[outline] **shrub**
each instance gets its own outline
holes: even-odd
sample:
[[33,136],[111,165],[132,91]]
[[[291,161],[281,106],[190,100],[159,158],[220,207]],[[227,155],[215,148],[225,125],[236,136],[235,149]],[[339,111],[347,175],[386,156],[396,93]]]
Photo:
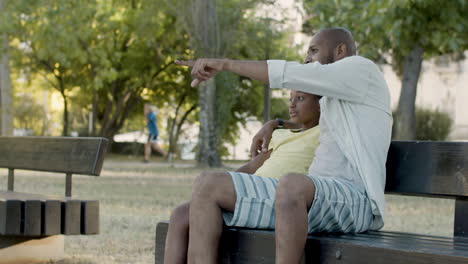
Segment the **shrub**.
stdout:
[[[445,112],[437,110],[439,109],[434,110],[423,108],[416,108],[416,136],[415,140],[440,141],[447,140],[452,128],[453,122],[452,118]],[[394,121],[395,125],[397,118],[396,112],[393,113]]]
[[430,140],[437,141],[446,140],[451,132],[453,121],[449,114],[445,112],[439,111],[438,109],[434,110],[419,108],[416,111],[416,140]]

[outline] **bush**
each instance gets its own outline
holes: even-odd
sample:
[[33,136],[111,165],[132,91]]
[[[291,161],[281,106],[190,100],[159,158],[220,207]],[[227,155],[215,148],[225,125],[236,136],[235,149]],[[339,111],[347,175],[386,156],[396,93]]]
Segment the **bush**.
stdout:
[[[436,141],[440,141],[447,140],[452,128],[453,122],[452,118],[446,113],[438,110],[434,110],[422,108],[416,108],[416,136],[415,140]],[[395,124],[398,117],[394,111],[393,115]]]
[[433,110],[418,108],[416,111],[416,140],[428,140],[437,141],[446,140],[450,133],[452,128],[453,122],[452,118],[445,112],[437,110]]
[[287,98],[271,98],[271,106],[270,119],[274,119],[279,118],[286,120],[289,120],[289,102]]
[[136,156],[140,155],[144,155],[144,144],[136,142],[112,142],[110,152],[115,154],[132,155]]

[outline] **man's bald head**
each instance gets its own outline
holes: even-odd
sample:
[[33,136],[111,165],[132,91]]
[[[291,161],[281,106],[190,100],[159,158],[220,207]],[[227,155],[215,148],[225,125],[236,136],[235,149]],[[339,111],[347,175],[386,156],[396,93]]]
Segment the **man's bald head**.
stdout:
[[349,30],[339,27],[334,28],[329,28],[323,29],[316,33],[311,40],[307,56],[304,63],[318,61],[323,64],[332,63],[345,57],[356,55],[356,46],[352,35]]
[[354,39],[350,31],[344,28],[340,27],[337,27],[333,28],[328,28],[320,30],[317,34],[318,35],[319,34],[324,35],[325,40],[330,48],[335,49],[339,44],[343,44],[347,47],[348,55],[349,56],[357,55],[356,54],[356,47]]

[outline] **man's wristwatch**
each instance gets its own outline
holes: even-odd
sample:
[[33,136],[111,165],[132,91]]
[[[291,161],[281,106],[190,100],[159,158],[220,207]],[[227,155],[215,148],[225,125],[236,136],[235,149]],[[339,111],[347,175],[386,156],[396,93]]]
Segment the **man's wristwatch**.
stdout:
[[277,124],[277,128],[284,128],[284,121],[282,119],[278,118],[276,119],[278,126]]

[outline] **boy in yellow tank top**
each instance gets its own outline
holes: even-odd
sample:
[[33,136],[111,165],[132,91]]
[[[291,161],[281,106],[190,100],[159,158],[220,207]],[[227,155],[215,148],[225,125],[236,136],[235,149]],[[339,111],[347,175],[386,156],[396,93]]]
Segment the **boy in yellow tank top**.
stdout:
[[[291,121],[298,124],[302,124],[302,128],[295,130],[280,129],[274,131],[269,145],[271,149],[268,152],[260,153],[254,158],[246,164],[236,171],[260,176],[277,178],[292,172],[296,173],[307,174],[308,169],[315,155],[315,151],[319,144],[319,132],[318,125],[320,114],[319,96],[297,91],[291,91],[289,111]],[[171,264],[186,263],[187,257],[189,222],[189,203],[185,203],[172,211],[166,242],[164,258],[164,264]]]

